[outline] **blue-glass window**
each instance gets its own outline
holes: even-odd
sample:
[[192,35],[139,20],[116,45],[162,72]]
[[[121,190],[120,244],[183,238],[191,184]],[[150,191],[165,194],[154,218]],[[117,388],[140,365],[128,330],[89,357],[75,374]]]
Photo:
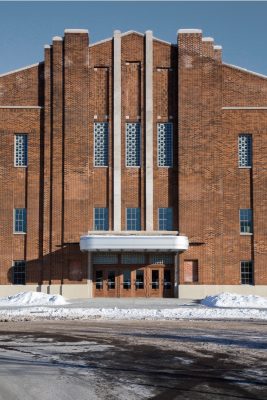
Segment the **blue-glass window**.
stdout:
[[126,123],[126,166],[129,167],[138,167],[141,165],[140,162],[140,157],[141,135],[141,127],[140,123]]
[[27,166],[28,158],[28,138],[26,134],[16,134],[15,137],[15,166],[23,166],[23,167]]
[[127,208],[126,211],[126,219],[127,223],[126,230],[132,231],[130,230],[137,230],[135,231],[141,230],[141,219],[140,208]]
[[15,208],[14,211],[14,232],[17,233],[26,233],[27,229],[27,212],[26,208]]
[[252,135],[248,134],[241,134],[243,135],[239,135],[238,142],[238,147],[239,163],[239,167],[251,167],[252,165]]
[[108,123],[106,122],[97,122],[99,123],[94,123],[94,165],[97,166],[108,166]]
[[172,230],[173,228],[173,212],[172,208],[159,208],[158,211],[158,220],[159,230]]
[[240,233],[251,233],[253,232],[252,219],[252,210],[250,209],[240,209]]
[[101,231],[108,230],[108,225],[109,227],[108,220],[108,208],[94,208],[94,230],[99,230]]
[[158,123],[157,126],[157,131],[158,153],[158,166],[163,167],[172,167],[173,163],[173,124],[171,123]]

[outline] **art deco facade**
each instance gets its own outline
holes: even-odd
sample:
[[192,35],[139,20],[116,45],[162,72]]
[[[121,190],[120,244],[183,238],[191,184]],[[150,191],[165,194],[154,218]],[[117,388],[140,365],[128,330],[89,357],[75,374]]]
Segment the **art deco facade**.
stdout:
[[64,37],[54,37],[52,44],[44,48],[44,62],[0,75],[0,295],[8,294],[23,290],[36,290],[52,293],[61,293],[68,297],[113,296],[144,296],[200,298],[208,294],[224,291],[265,294],[267,290],[267,77],[223,62],[221,58],[222,49],[209,38],[204,38],[200,30],[179,30],[176,43],[169,43],[154,37],[151,31],[144,33],[115,31],[113,37],[90,45],[87,30],[65,30]]

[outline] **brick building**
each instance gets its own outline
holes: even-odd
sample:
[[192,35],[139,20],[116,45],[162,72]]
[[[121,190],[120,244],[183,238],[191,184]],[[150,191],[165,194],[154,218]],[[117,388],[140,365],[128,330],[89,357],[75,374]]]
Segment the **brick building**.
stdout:
[[113,37],[90,45],[87,31],[67,29],[63,37],[54,37],[52,44],[44,47],[44,61],[0,76],[0,296],[27,289],[62,294],[68,297],[112,296],[174,296],[196,298],[226,290],[242,293],[267,294],[267,77],[221,62],[221,47],[214,44],[213,39],[202,37],[201,29],[179,30],[176,43],[169,43],[154,37],[150,30],[143,34],[133,31],[122,33],[115,31]]

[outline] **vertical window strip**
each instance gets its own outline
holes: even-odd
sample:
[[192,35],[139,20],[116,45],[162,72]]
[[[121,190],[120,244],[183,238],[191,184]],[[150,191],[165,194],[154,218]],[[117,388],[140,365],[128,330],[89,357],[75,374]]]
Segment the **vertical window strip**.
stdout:
[[27,134],[16,134],[15,137],[15,166],[27,166],[28,160],[28,138]]
[[108,208],[94,208],[94,230],[101,231],[109,230],[108,229]]
[[96,122],[98,123],[94,123],[94,165],[97,166],[108,166],[108,122]]
[[26,209],[24,208],[16,208],[14,211],[14,232],[17,233],[26,233],[27,229],[27,218]]
[[253,232],[252,219],[252,210],[250,209],[240,209],[240,233],[251,233]]
[[135,231],[141,230],[141,221],[140,208],[127,208],[126,211],[126,216],[127,230],[131,231],[132,230],[137,230]]
[[158,166],[161,167],[172,167],[173,165],[173,124],[171,123],[158,123],[157,126],[157,130],[158,152]]
[[141,127],[140,123],[126,123],[126,166],[129,167],[138,167],[141,165],[140,158],[141,136]]
[[239,135],[238,142],[238,147],[239,163],[239,167],[251,167],[252,165],[252,135],[250,134],[241,134],[243,135]]
[[173,228],[173,212],[172,208],[159,208],[158,210],[158,214],[159,230],[164,230],[171,231]]
[[17,284],[24,285],[26,280],[26,262],[22,260],[18,261],[14,261],[13,268],[13,284]]
[[252,285],[254,281],[253,264],[253,262],[251,261],[241,261],[241,284],[248,284]]

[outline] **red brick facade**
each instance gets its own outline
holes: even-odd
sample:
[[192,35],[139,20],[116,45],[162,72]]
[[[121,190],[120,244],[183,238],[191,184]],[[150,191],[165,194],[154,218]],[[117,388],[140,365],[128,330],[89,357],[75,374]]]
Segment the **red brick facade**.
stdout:
[[[158,207],[169,207],[173,208],[173,230],[188,237],[190,245],[188,250],[179,254],[179,284],[210,285],[241,285],[240,261],[253,260],[254,285],[267,285],[267,78],[221,62],[221,49],[211,41],[203,39],[200,31],[181,32],[175,45],[153,38],[153,204],[153,230],[158,231]],[[109,228],[113,230],[113,41],[109,39],[98,44],[89,45],[88,33],[66,31],[64,38],[54,38],[52,45],[44,50],[44,62],[0,76],[0,133],[1,137],[0,156],[0,285],[12,284],[12,268],[14,260],[26,260],[26,284],[43,285],[86,284],[88,279],[88,256],[79,249],[80,236],[93,229],[93,207],[107,207],[109,211]],[[146,231],[145,114],[145,36],[136,32],[131,32],[121,36],[121,89],[122,99],[121,122],[121,231],[126,230],[125,211],[126,207],[139,207],[141,211],[141,230]],[[141,122],[141,167],[125,168],[125,122]],[[173,122],[173,168],[157,167],[157,126],[159,122]],[[109,122],[109,167],[94,167],[94,122]],[[253,168],[238,168],[238,136],[243,133],[251,133],[253,142]],[[28,168],[14,167],[14,137],[16,133],[28,133]],[[13,208],[27,208],[27,234],[13,234]],[[243,208],[253,209],[253,235],[240,235],[239,211]]]

